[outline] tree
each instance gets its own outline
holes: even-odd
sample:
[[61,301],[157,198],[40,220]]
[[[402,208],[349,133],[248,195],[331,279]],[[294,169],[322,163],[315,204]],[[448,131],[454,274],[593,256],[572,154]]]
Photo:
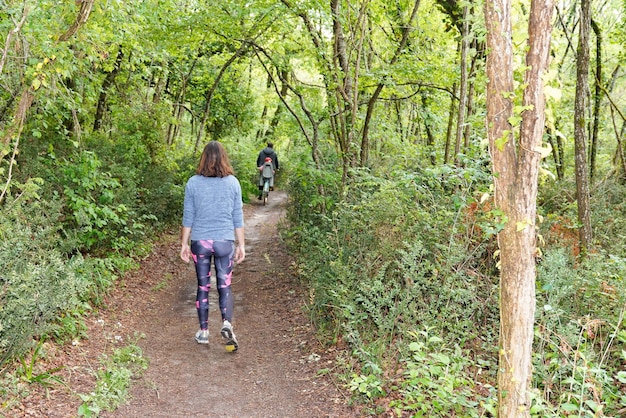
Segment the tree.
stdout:
[[590,13],[590,0],[581,0],[581,12],[579,26],[579,39],[576,57],[576,92],[574,114],[575,162],[578,211],[578,220],[581,226],[579,230],[580,250],[581,254],[585,254],[589,248],[592,238],[589,181],[589,175],[586,151],[587,147],[586,120],[585,115],[588,98],[589,44],[589,39],[591,22]]
[[489,52],[486,65],[488,78],[487,93],[487,130],[494,177],[494,200],[496,207],[502,211],[505,221],[503,230],[497,235],[500,254],[500,337],[498,381],[499,417],[528,417],[530,408],[530,388],[534,314],[535,310],[536,240],[535,226],[539,163],[543,150],[541,146],[545,119],[545,101],[542,78],[548,66],[553,5],[552,0],[532,0],[528,26],[528,47],[522,104],[521,124],[519,128],[519,145],[515,143],[514,127],[515,117],[514,110],[513,51],[511,15],[511,4],[509,0],[486,0],[485,5],[485,20],[487,28],[487,43]]
[[[28,113],[36,98],[36,92],[41,87],[47,85],[48,76],[45,71],[53,71],[51,64],[55,61],[55,57],[31,57],[28,53],[30,48],[25,48],[26,54],[21,53],[17,55],[23,56],[22,61],[16,65],[21,72],[28,73],[26,69],[28,60],[33,59],[41,61],[36,64],[35,70],[30,72],[29,77],[20,77],[19,84],[14,87],[15,91],[19,91],[19,99],[11,117],[6,122],[0,119],[0,129],[2,129],[0,144],[5,148],[1,154],[0,160],[9,153],[9,149],[12,148],[12,154],[6,178],[6,183],[0,195],[0,201],[4,198],[10,186],[13,170],[19,150],[21,137]],[[12,38],[21,35],[22,28],[27,22],[29,15],[29,4],[25,1],[21,8],[21,16],[19,20],[12,17],[15,27],[7,34],[5,44],[0,62],[0,79],[5,66],[9,49],[13,43],[20,44],[17,49],[22,48],[24,40],[13,40]],[[62,44],[64,48],[69,48],[69,41],[88,20],[94,0],[82,0],[81,4],[76,18],[70,27],[58,36],[57,44]],[[15,100],[11,99],[10,104]]]

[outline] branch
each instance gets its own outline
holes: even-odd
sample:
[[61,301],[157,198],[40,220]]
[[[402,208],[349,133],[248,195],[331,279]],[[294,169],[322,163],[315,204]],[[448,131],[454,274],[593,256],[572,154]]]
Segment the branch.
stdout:
[[2,74],[3,68],[6,61],[7,56],[11,41],[11,38],[18,33],[25,22],[28,13],[28,9],[26,6],[23,10],[21,19],[19,22],[15,22],[15,27],[8,33],[6,38],[4,50],[2,52],[2,56],[0,60],[0,74]]
[[[3,141],[5,145],[8,145],[13,136],[13,132],[17,130],[14,141],[13,152],[9,165],[9,171],[7,175],[7,179],[6,184],[0,196],[0,201],[3,199],[9,187],[12,175],[12,169],[15,163],[15,158],[17,154],[19,142],[27,112],[31,105],[34,99],[34,95],[30,86],[24,88],[15,116],[15,124],[12,130],[10,127],[6,133]],[[2,159],[4,155],[0,154],[0,162]]]
[[[264,55],[272,62],[272,60],[268,53],[260,46],[255,44],[256,56],[268,75],[277,94],[281,101],[296,120],[308,143],[312,146],[312,141],[302,122],[302,121],[280,93],[276,82],[271,72],[263,61],[259,55],[259,50]],[[311,122],[314,123],[314,119],[304,104],[303,98],[285,79],[280,80],[295,94],[299,97],[300,103]]]
[[86,23],[91,12],[95,0],[76,0],[77,4],[80,3],[81,5],[78,15],[72,25],[68,28],[66,32],[60,36],[59,41],[64,42],[66,41],[74,35],[75,35],[79,28]]
[[603,85],[599,85],[600,88],[604,93],[608,99],[610,103],[612,108],[618,113],[622,120],[626,122],[626,117],[622,112],[618,106],[613,100],[609,92]]

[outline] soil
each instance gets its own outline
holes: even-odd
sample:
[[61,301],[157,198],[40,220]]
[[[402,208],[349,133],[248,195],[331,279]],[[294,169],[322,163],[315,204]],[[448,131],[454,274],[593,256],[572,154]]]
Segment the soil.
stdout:
[[149,368],[132,383],[128,401],[116,410],[101,412],[102,417],[354,417],[360,413],[349,405],[349,397],[328,371],[334,369],[339,352],[332,347],[323,347],[315,337],[315,332],[303,309],[307,296],[298,282],[291,260],[277,234],[289,198],[283,191],[271,192],[268,205],[256,200],[244,206],[246,222],[246,259],[234,271],[232,289],[235,299],[233,325],[239,344],[239,350],[231,354],[225,350],[219,331],[220,322],[215,285],[210,294],[209,345],[198,345],[193,338],[198,326],[195,304],[196,281],[193,263],[186,264],[179,259],[178,231],[172,231],[162,236],[150,255],[142,260],[138,269],[125,275],[106,298],[105,306],[88,318],[88,338],[61,347],[45,344],[46,367],[64,366],[57,374],[63,378],[65,385],[29,385],[28,394],[7,416],[34,417],[76,417],[81,401],[78,395],[94,391],[95,371],[100,368],[102,355],[134,342],[142,348],[144,357],[149,360]]

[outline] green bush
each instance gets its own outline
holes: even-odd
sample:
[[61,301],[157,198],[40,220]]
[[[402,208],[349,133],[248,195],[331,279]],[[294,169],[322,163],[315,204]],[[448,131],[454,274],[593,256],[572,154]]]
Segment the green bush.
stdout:
[[[404,371],[399,383],[402,398],[391,401],[390,406],[398,416],[403,416],[406,411],[413,417],[484,417],[486,411],[494,412],[495,390],[491,385],[482,383],[477,377],[483,369],[481,365],[475,364],[470,360],[472,356],[462,350],[455,344],[446,344],[444,340],[432,334],[434,330],[408,331],[410,355],[401,361]],[[479,384],[483,386],[486,395],[480,395],[476,388]]]
[[[498,219],[487,211],[478,213],[474,196],[486,191],[489,176],[480,168],[457,169],[445,166],[416,172],[398,171],[381,178],[366,170],[353,171],[342,193],[337,177],[322,188],[329,195],[319,196],[321,174],[316,177],[304,168],[290,175],[290,194],[293,204],[288,207],[289,230],[282,234],[298,257],[299,274],[312,289],[309,311],[319,330],[334,341],[341,339],[349,343],[352,355],[362,366],[347,375],[347,386],[357,395],[367,401],[393,391],[396,384],[374,370],[394,368],[398,354],[408,357],[416,353],[407,337],[416,328],[430,329],[433,337],[455,342],[459,350],[477,349],[474,361],[493,364],[498,315],[497,282],[490,259],[494,246],[493,237]],[[433,379],[430,385],[390,397],[404,396],[398,408],[425,414],[436,413],[442,414],[473,410],[477,403],[470,390],[462,394],[450,388],[450,381],[463,383],[466,376],[455,375]],[[413,406],[411,398],[427,387],[432,393],[431,404],[422,412]],[[441,368],[441,356],[427,356],[421,369]],[[447,390],[454,402],[447,403],[436,398]],[[468,213],[471,204],[475,212]],[[494,379],[491,373],[485,380]]]
[[601,253],[590,254],[582,263],[577,263],[563,248],[546,251],[538,270],[537,319],[533,360],[534,368],[534,384],[538,391],[535,401],[536,416],[558,416],[575,413],[579,416],[614,416],[626,406],[626,397],[622,390],[626,377],[622,370],[626,358],[626,328],[624,321],[626,310],[626,259]]
[[68,254],[60,251],[62,239],[59,220],[62,216],[59,201],[45,202],[22,195],[19,199],[13,199],[5,203],[0,215],[0,300],[0,366],[25,352],[34,343],[34,339],[52,331],[54,323],[62,313],[82,311],[86,308],[98,286],[93,278],[99,275],[107,277],[106,284],[111,282],[111,272],[98,268],[97,261],[83,258],[81,254]]

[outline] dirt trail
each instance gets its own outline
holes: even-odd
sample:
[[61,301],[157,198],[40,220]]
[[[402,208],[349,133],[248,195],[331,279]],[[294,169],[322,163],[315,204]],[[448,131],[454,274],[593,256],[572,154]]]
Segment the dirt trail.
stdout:
[[[328,354],[323,352],[314,339],[313,332],[301,311],[302,301],[300,291],[289,270],[289,260],[278,239],[277,225],[284,212],[287,201],[286,193],[272,192],[267,207],[256,201],[246,206],[246,260],[234,270],[233,291],[235,296],[234,327],[240,346],[237,353],[226,353],[219,333],[220,319],[215,285],[210,292],[210,337],[208,346],[196,344],[193,337],[198,325],[195,307],[196,280],[192,263],[186,265],[178,258],[179,246],[176,235],[158,251],[167,263],[158,265],[160,272],[151,272],[147,265],[137,275],[171,276],[167,285],[155,295],[143,312],[135,312],[135,321],[126,323],[125,327],[144,333],[146,337],[139,344],[150,361],[150,368],[140,380],[133,384],[131,401],[113,413],[102,414],[108,417],[348,417],[357,415],[346,406],[346,400],[329,378],[316,376],[316,370],[333,367]],[[122,302],[127,311],[135,308]]]
[[244,207],[246,222],[246,260],[235,269],[233,279],[235,306],[233,322],[240,346],[236,353],[226,353],[219,333],[220,321],[215,286],[210,293],[210,337],[208,346],[197,344],[193,338],[198,326],[195,305],[196,280],[193,264],[184,264],[179,257],[178,230],[165,235],[135,271],[125,275],[107,297],[105,306],[88,319],[88,338],[62,347],[45,344],[45,370],[62,365],[59,374],[66,384],[47,387],[31,385],[22,403],[14,406],[8,417],[38,417],[61,418],[76,417],[81,401],[77,395],[93,392],[95,371],[100,368],[103,354],[132,342],[136,332],[146,336],[137,341],[151,365],[143,376],[132,383],[129,402],[113,412],[102,412],[100,417],[223,417],[227,418],[354,417],[359,413],[347,406],[348,400],[337,387],[329,374],[317,373],[323,369],[332,369],[335,352],[319,345],[306,317],[302,313],[303,295],[290,269],[290,259],[278,238],[277,227],[287,204],[286,193],[272,192],[267,206],[256,200]]

